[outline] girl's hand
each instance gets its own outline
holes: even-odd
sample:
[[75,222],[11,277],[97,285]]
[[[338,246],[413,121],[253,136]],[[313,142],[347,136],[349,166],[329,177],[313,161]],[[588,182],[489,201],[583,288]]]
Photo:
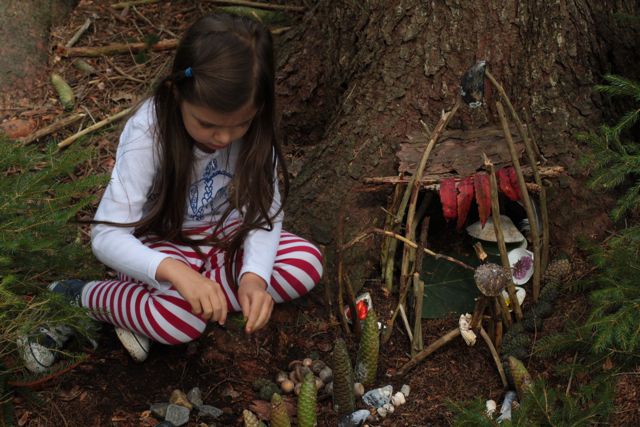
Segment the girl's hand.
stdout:
[[160,281],[169,281],[189,304],[191,305],[193,313],[200,316],[206,321],[211,321],[218,322],[221,326],[225,323],[227,315],[227,302],[223,291],[220,284],[203,276],[185,264],[173,258],[166,258],[160,263],[156,272],[156,279]]
[[239,284],[238,297],[242,310],[244,316],[247,320],[245,331],[251,333],[261,329],[267,324],[272,312],[275,303],[272,297],[266,290],[267,285],[261,277],[253,273],[246,273],[242,275]]

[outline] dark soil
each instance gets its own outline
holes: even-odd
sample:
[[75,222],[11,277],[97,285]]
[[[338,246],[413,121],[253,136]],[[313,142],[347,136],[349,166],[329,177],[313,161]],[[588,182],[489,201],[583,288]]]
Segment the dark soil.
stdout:
[[[326,361],[337,337],[343,336],[341,328],[324,303],[324,289],[320,287],[302,300],[277,307],[267,329],[249,337],[231,321],[226,328],[212,325],[196,343],[174,347],[155,345],[148,360],[141,364],[134,363],[117,340],[111,326],[105,324],[99,338],[99,348],[75,369],[46,383],[39,389],[40,403],[15,398],[16,415],[20,426],[151,426],[159,422],[147,415],[150,404],[167,401],[173,389],[188,390],[197,386],[202,390],[205,403],[221,408],[225,413],[216,425],[240,426],[242,409],[260,407],[251,383],[258,378],[271,378],[292,360],[316,355]],[[98,71],[98,76],[86,77],[53,52],[55,45],[64,44],[88,15],[97,14],[96,27],[83,36],[78,45],[94,46],[140,39],[143,35],[156,34],[162,39],[171,38],[167,30],[179,35],[188,23],[212,7],[206,2],[166,2],[137,8],[149,21],[130,10],[126,16],[109,8],[110,0],[81,1],[66,24],[52,30],[50,71],[60,71],[78,90],[79,101],[98,119],[125,108],[134,99],[145,93],[151,80],[167,66],[171,52],[146,52],[145,65],[137,65],[130,55],[88,60]],[[408,337],[397,324],[391,339],[381,350],[377,385],[393,384],[395,390],[405,383],[411,385],[411,394],[404,405],[388,418],[372,425],[399,426],[447,426],[453,419],[446,402],[480,398],[501,401],[503,389],[488,349],[481,340],[475,347],[467,347],[462,339],[456,339],[429,357],[403,378],[394,377],[395,372],[410,359]],[[3,98],[0,108],[0,121],[32,120],[39,129],[57,119],[61,113],[54,91],[44,78]],[[620,409],[617,425],[631,425],[640,420],[637,404],[638,376],[631,373],[621,378],[617,403]],[[91,142],[99,151],[86,173],[111,170],[118,131],[117,126],[94,135]],[[564,301],[556,314],[546,321],[544,331],[535,338],[561,329],[568,318],[582,315],[586,302],[582,296]],[[384,297],[377,280],[371,280],[362,291],[372,292],[374,308],[385,321],[396,305],[396,296]],[[423,321],[424,344],[429,344],[457,325],[457,318]],[[524,361],[534,375],[553,379],[553,361],[533,357]],[[337,417],[332,410],[331,398],[320,398],[318,426],[337,426]],[[355,358],[357,338],[347,336],[347,342]],[[74,129],[66,129],[53,136],[60,139],[73,133]],[[296,157],[295,147],[287,147],[290,157]],[[200,421],[192,417],[189,426],[197,426]],[[334,287],[333,280],[326,280],[324,285]],[[297,64],[302,67],[318,64]]]

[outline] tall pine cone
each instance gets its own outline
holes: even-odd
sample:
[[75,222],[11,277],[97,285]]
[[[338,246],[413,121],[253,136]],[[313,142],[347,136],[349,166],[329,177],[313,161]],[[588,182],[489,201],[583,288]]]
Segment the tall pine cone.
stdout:
[[270,427],[291,427],[291,423],[288,415],[286,409],[285,404],[282,398],[278,393],[274,393],[271,399],[271,410]]
[[546,270],[543,276],[543,283],[558,282],[562,282],[570,275],[572,270],[572,266],[568,258],[558,258],[553,261],[548,265]]
[[250,411],[245,409],[243,412],[244,427],[265,427],[265,424],[258,420],[258,419],[254,413]]
[[368,313],[363,325],[355,372],[356,380],[361,383],[366,387],[374,384],[376,379],[379,350],[379,338],[377,316],[372,308]]
[[315,376],[311,373],[307,373],[304,378],[301,387],[297,405],[297,419],[299,427],[314,427],[317,425],[316,410],[316,405],[317,391],[315,383]]
[[532,379],[529,373],[523,363],[519,360],[509,355],[508,360],[509,370],[514,382],[515,387],[520,400],[524,399],[524,394],[529,391],[532,385]]
[[354,376],[347,347],[343,339],[337,339],[332,356],[333,382],[333,403],[334,409],[338,414],[353,413],[355,406],[355,402],[353,389],[354,385]]

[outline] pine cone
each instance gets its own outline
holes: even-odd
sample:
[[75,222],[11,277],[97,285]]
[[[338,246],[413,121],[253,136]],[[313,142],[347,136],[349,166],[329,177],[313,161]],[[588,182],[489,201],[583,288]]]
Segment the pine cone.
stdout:
[[246,409],[243,411],[244,427],[264,427],[265,425],[258,419],[254,413]]
[[332,360],[333,378],[333,402],[334,410],[340,414],[350,413],[354,412],[355,402],[353,389],[354,385],[354,376],[347,348],[343,339],[338,339],[333,350]]
[[545,302],[549,303],[553,305],[559,294],[561,286],[560,282],[556,281],[546,282],[545,280],[545,284],[542,289],[540,293],[539,300],[541,302]]
[[379,350],[379,337],[377,317],[373,309],[370,309],[363,324],[355,372],[356,381],[361,383],[366,387],[375,384],[377,370]]
[[530,375],[525,367],[522,362],[514,357],[510,356],[508,359],[509,370],[514,382],[515,387],[520,400],[524,399],[524,394],[530,390],[532,384],[532,380]]
[[291,423],[288,415],[286,409],[285,404],[282,398],[278,393],[274,393],[271,399],[271,410],[270,427],[291,427]]
[[553,312],[553,307],[549,302],[543,301],[539,301],[533,308],[534,312],[535,310],[536,315],[542,318],[546,318],[550,316]]
[[317,390],[315,384],[315,376],[311,373],[307,373],[304,378],[301,387],[297,405],[297,419],[299,427],[314,427],[317,425],[316,412],[316,406]]
[[570,261],[566,258],[557,258],[548,265],[546,270],[543,276],[543,283],[558,282],[562,282],[571,274],[572,268]]

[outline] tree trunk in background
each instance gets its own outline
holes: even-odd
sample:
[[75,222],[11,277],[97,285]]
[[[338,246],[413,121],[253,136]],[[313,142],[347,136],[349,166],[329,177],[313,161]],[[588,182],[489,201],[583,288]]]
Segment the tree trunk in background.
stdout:
[[70,12],[78,0],[0,0],[0,92],[5,92],[4,96],[13,94],[17,88],[32,82],[46,70],[49,55],[48,48],[50,27],[61,20]]
[[[354,191],[361,178],[396,174],[395,150],[408,133],[419,131],[421,118],[433,128],[443,111],[452,107],[459,92],[459,81],[465,70],[479,60],[487,60],[492,74],[503,84],[521,118],[530,118],[534,138],[551,164],[565,165],[568,175],[549,183],[551,231],[552,244],[569,250],[580,233],[596,238],[609,224],[604,201],[584,188],[584,178],[575,166],[581,150],[574,135],[593,128],[602,121],[602,98],[592,90],[605,73],[612,72],[638,79],[637,54],[638,29],[620,24],[614,13],[639,14],[637,1],[557,0],[506,1],[502,2],[453,0],[430,2],[414,0],[389,1],[373,0],[367,1],[321,1],[296,32],[289,34],[280,53],[278,95],[283,102],[282,125],[286,145],[295,146],[304,162],[292,160],[292,195],[287,211],[288,227],[328,246],[329,281],[333,281],[332,267],[339,213],[345,209],[345,241],[370,225],[382,226],[390,190],[367,194]],[[358,287],[378,269],[378,251],[373,239],[349,255],[350,275]],[[494,103],[498,95],[486,92],[486,107],[472,111],[464,106],[448,127],[452,129],[472,128],[498,123]]]

